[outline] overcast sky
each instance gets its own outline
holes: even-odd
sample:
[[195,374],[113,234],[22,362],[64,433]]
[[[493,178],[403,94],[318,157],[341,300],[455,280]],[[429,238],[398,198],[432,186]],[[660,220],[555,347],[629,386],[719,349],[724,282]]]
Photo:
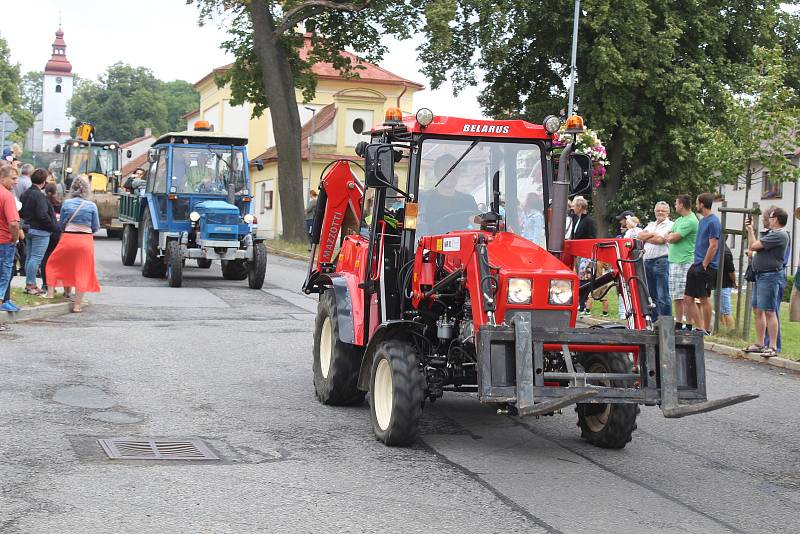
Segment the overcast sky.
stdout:
[[[233,61],[218,46],[226,37],[226,32],[212,24],[201,28],[197,24],[197,10],[195,6],[187,6],[183,0],[67,0],[25,0],[15,4],[13,15],[0,24],[0,35],[9,43],[12,61],[20,63],[23,72],[43,69],[51,54],[51,47],[60,17],[67,47],[67,56],[73,67],[73,72],[84,78],[95,79],[110,65],[118,61],[149,68],[162,80],[182,79],[194,83],[214,68]],[[430,107],[437,114],[476,118],[482,116],[477,101],[478,88],[473,88],[454,98],[450,86],[434,91],[426,90],[415,95],[414,107]],[[428,86],[430,82],[420,73],[413,42],[392,42],[389,53],[381,66],[398,75]]]

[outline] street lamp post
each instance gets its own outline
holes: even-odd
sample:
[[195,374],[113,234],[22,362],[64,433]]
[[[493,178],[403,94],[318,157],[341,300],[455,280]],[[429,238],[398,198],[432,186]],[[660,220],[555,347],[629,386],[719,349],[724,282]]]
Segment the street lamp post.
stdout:
[[576,73],[577,37],[578,37],[578,25],[580,10],[580,0],[575,0],[575,5],[573,25],[573,32],[571,58],[571,60],[569,94],[567,118],[573,114],[574,88]]
[[[310,107],[306,107],[304,108],[312,112],[311,123],[311,127],[308,140],[308,189],[310,190],[311,186],[311,182],[313,169],[313,138],[315,130],[315,116],[317,109]],[[308,197],[308,192],[306,192],[306,200]]]

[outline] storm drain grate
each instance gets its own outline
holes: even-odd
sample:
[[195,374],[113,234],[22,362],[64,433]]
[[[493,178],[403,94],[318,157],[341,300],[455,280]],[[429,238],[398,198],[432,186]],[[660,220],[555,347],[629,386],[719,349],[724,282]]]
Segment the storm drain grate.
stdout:
[[158,439],[152,440],[138,439],[112,438],[110,439],[99,439],[98,441],[110,459],[135,460],[220,460],[201,440],[193,439],[181,440]]

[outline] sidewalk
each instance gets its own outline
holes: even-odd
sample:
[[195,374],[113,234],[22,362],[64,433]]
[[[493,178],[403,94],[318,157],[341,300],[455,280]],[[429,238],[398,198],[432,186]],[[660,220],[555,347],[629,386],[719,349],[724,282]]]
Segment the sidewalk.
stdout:
[[[66,301],[53,303],[43,300],[43,303],[35,306],[20,306],[21,311],[16,313],[6,312],[0,312],[0,322],[17,323],[33,320],[39,320],[64,315],[70,313],[71,301]],[[15,276],[12,280],[11,285],[12,289],[23,289],[25,286],[25,278],[20,276]]]

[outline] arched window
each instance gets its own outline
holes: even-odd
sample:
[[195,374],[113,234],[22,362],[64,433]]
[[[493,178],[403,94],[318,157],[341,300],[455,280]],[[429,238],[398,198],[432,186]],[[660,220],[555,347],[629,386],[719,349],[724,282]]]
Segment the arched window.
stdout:
[[55,87],[55,92],[57,93],[61,93],[61,85],[59,84],[58,83]]

